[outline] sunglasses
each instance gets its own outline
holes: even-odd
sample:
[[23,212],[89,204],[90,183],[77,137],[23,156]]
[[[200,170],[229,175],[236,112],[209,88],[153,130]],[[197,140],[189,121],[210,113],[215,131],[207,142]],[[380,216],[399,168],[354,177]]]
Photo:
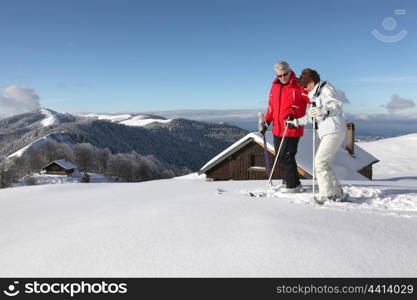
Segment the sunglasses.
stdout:
[[287,76],[289,72],[287,72],[281,75],[277,75],[278,78],[283,78]]

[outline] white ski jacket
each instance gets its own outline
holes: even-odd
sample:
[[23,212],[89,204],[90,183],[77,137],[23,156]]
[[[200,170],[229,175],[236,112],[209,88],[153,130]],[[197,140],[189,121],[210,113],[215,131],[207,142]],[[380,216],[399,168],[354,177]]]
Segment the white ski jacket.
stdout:
[[[328,113],[322,117],[317,117],[316,120],[318,127],[317,131],[320,138],[330,133],[345,132],[346,128],[345,121],[343,115],[343,103],[340,99],[335,89],[330,83],[321,81],[323,82],[318,83],[315,87],[308,95],[310,99],[311,103],[315,102],[318,108],[324,107]],[[308,113],[303,117],[298,119],[300,126],[305,126],[308,122],[312,123],[312,120],[308,117]],[[321,91],[317,97],[316,95],[317,89],[322,85]],[[308,104],[307,111],[312,107],[312,104]]]

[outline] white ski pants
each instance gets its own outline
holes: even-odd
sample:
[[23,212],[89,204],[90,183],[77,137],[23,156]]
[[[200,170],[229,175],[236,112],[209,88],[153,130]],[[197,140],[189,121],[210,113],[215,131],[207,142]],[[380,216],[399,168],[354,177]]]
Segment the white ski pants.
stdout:
[[337,152],[339,148],[342,144],[344,140],[345,136],[345,132],[343,130],[342,132],[332,133],[324,135],[321,139],[319,147],[316,153],[315,160],[315,168],[317,180],[319,188],[319,192],[320,196],[324,197],[333,196],[341,196],[341,191],[340,184],[336,177],[332,167],[333,162],[335,158]]

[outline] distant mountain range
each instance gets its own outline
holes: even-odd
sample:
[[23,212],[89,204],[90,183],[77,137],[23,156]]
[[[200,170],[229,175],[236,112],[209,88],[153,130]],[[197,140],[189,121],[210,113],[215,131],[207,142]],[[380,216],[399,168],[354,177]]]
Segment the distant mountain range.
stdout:
[[[370,140],[398,136],[413,133],[417,133],[417,114],[411,114],[404,116],[397,114],[365,114],[359,115],[347,113],[345,115],[346,121],[355,123],[356,136],[363,140]],[[266,108],[261,108],[257,109],[241,109],[197,110],[185,110],[159,111],[149,112],[167,118],[183,118],[216,123],[228,123],[250,131],[257,131],[258,116],[258,112],[262,111]]]
[[125,153],[133,151],[143,155],[153,155],[163,163],[177,170],[187,168],[196,172],[204,163],[247,133],[248,131],[233,125],[211,123],[180,118],[176,119],[166,119],[160,116],[148,114],[88,114],[82,115],[62,114],[46,108],[42,108],[34,111],[0,120],[0,156],[14,157],[19,156],[26,150],[41,144],[50,139],[66,143],[72,146],[78,143],[89,143],[100,148],[108,148],[114,153]]

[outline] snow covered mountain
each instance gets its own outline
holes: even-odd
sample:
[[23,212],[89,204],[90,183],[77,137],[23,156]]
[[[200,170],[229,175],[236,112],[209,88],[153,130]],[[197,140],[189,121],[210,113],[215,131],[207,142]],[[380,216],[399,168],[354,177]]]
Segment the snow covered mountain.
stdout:
[[39,146],[52,139],[58,142],[62,142],[72,146],[79,143],[89,143],[98,148],[108,148],[113,153],[128,153],[134,151],[142,155],[153,155],[168,168],[175,170],[196,170],[211,157],[247,133],[248,132],[235,126],[224,124],[217,124],[181,119],[168,120],[154,115],[114,115],[76,116],[68,114],[61,114],[51,110],[43,108],[32,112],[0,120],[0,156],[4,155],[10,158],[19,157],[29,149]]
[[61,125],[67,123],[71,123],[79,121],[81,118],[68,114],[62,114],[49,109],[42,108],[31,112],[2,119],[0,119],[0,156],[7,156],[11,155],[15,156],[19,156],[26,150],[30,148],[32,144],[35,145],[41,144],[48,139],[56,137],[58,141],[63,138],[60,131],[56,129]]
[[46,127],[68,122],[73,122],[81,118],[67,113],[66,114],[62,114],[47,108],[41,108],[27,113],[12,116],[6,118],[0,119],[0,123],[1,127],[0,129],[2,134],[11,132],[18,129],[25,130]]
[[99,120],[107,120],[121,124],[129,126],[144,126],[155,122],[164,123],[168,123],[173,119],[166,119],[162,117],[148,114],[100,114],[91,113],[85,114],[78,115],[84,117],[95,118]]

